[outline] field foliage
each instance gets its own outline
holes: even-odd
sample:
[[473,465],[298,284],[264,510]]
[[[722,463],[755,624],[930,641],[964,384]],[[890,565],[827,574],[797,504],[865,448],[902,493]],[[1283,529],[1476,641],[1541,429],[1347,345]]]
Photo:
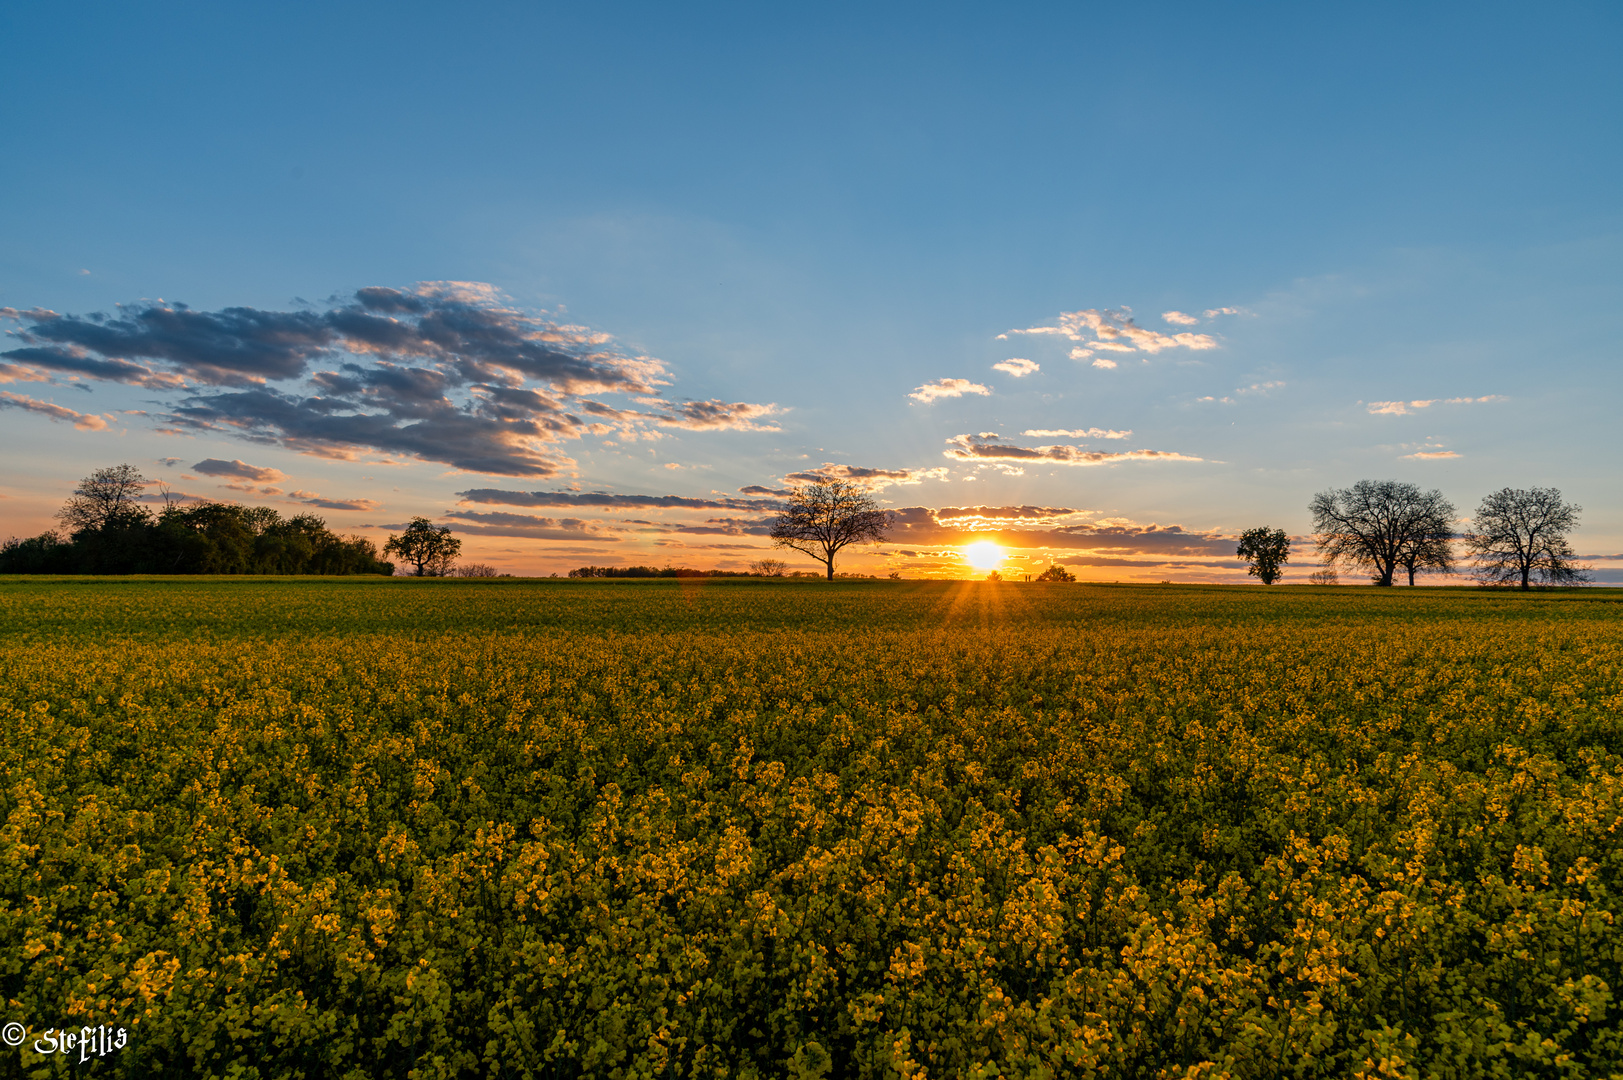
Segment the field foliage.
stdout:
[[[114,1021],[135,1026],[133,1046],[83,1072],[202,1076],[985,1077],[1601,1077],[1623,1075],[1623,930],[1617,924],[1623,849],[1623,606],[1605,593],[1514,596],[1480,591],[737,581],[15,580],[0,582],[0,980],[7,1017],[36,1027]],[[70,1067],[23,1050],[0,1064],[46,1075]]]

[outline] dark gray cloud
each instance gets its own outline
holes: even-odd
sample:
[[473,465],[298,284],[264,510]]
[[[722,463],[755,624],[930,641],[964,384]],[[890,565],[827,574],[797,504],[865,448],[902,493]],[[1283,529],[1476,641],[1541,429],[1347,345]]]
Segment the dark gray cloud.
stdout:
[[605,530],[597,523],[573,517],[555,518],[500,512],[453,511],[442,516],[457,522],[453,531],[463,534],[580,541],[591,540],[595,542],[618,543],[621,538]]
[[[97,358],[80,348],[71,349],[57,346],[31,346],[0,353],[0,357],[34,368],[36,379],[45,377],[37,369],[56,371],[103,380],[157,388],[171,388],[183,385],[182,377],[173,373],[156,371],[149,366],[118,359]],[[6,367],[9,373],[12,365],[0,365]]]
[[518,492],[487,488],[479,488],[456,493],[464,503],[543,507],[581,507],[599,509],[687,509],[760,510],[777,506],[760,501],[726,497],[715,499],[693,498],[670,495],[623,495],[561,491]]
[[[668,380],[661,361],[615,348],[606,335],[516,310],[489,285],[440,281],[405,290],[371,286],[331,302],[325,310],[265,311],[241,306],[205,312],[159,300],[122,306],[114,315],[71,315],[40,309],[0,308],[0,316],[20,324],[6,333],[20,344],[0,367],[0,381],[41,380],[49,371],[182,393],[159,430],[209,430],[326,456],[353,457],[369,452],[407,455],[489,475],[551,477],[574,464],[548,445],[618,428],[629,438],[659,426],[701,430],[775,430],[760,419],[779,411],[776,406],[714,401],[671,403],[656,396]],[[636,394],[651,410],[620,409],[583,396],[598,393]]]
[[479,414],[446,402],[434,407],[363,413],[342,399],[331,397],[298,397],[267,388],[196,395],[174,410],[168,419],[179,426],[230,433],[246,439],[332,457],[354,457],[368,450],[398,453],[449,464],[472,473],[550,478],[574,463],[541,447],[571,430],[567,421],[530,419],[508,420]]

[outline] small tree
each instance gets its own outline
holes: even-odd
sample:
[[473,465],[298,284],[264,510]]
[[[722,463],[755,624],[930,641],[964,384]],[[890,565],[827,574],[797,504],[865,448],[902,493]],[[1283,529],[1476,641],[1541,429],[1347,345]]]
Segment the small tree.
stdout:
[[1333,565],[1327,565],[1322,568],[1309,574],[1308,579],[1312,585],[1337,585],[1339,581],[1337,573]]
[[1535,579],[1550,584],[1582,584],[1589,580],[1588,568],[1576,565],[1576,557],[1565,535],[1577,527],[1580,506],[1563,502],[1559,490],[1552,488],[1513,489],[1505,488],[1484,498],[1464,539],[1480,580],[1488,584],[1517,584],[1525,591]]
[[752,574],[764,577],[783,577],[787,569],[787,563],[782,560],[770,558],[763,558],[750,564],[750,570]]
[[867,490],[843,479],[823,478],[796,488],[791,492],[788,505],[773,522],[771,533],[775,546],[792,548],[825,563],[827,580],[834,580],[835,554],[851,543],[884,541],[889,528],[890,514],[879,507]]
[[1075,582],[1075,576],[1064,567],[1056,563],[1051,565],[1036,577],[1036,581]]
[[1369,572],[1376,585],[1391,586],[1396,572],[1407,554],[1450,534],[1456,509],[1439,491],[1422,492],[1416,485],[1392,480],[1378,481],[1363,480],[1344,490],[1332,489],[1316,494],[1309,505],[1321,560],[1327,564],[1346,563]]
[[499,572],[497,568],[489,564],[479,563],[469,563],[458,566],[454,572],[455,576],[466,578],[495,578],[499,576]]
[[124,519],[147,516],[143,508],[136,501],[149,481],[133,465],[121,464],[97,470],[78,484],[73,494],[56,515],[71,532],[99,529]]
[[446,576],[460,551],[461,540],[452,536],[450,526],[436,525],[424,517],[414,517],[402,535],[389,537],[383,549],[385,555],[396,555],[415,566],[415,576]]
[[1289,557],[1290,539],[1283,530],[1260,527],[1248,530],[1241,535],[1236,555],[1249,561],[1248,574],[1258,577],[1264,585],[1270,585],[1282,576],[1282,569]]

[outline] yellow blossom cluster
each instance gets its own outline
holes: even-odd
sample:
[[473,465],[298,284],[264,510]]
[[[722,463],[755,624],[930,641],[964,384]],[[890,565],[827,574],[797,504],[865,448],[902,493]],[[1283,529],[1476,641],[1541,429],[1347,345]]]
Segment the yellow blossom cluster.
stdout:
[[[1623,930],[1623,607],[1603,593],[1510,595],[1477,591],[735,581],[51,581],[0,580],[0,968],[8,1020],[130,1026],[133,1043],[112,1066],[130,1075],[651,1077],[1603,1077],[1623,1074]],[[21,1048],[24,1070],[67,1069]]]

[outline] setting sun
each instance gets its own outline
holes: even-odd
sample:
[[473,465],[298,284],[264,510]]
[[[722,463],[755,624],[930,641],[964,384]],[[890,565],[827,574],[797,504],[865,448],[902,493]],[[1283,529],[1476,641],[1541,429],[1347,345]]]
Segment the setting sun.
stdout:
[[965,557],[970,566],[979,570],[990,570],[1000,565],[1004,559],[1003,549],[992,541],[978,541],[965,548]]

